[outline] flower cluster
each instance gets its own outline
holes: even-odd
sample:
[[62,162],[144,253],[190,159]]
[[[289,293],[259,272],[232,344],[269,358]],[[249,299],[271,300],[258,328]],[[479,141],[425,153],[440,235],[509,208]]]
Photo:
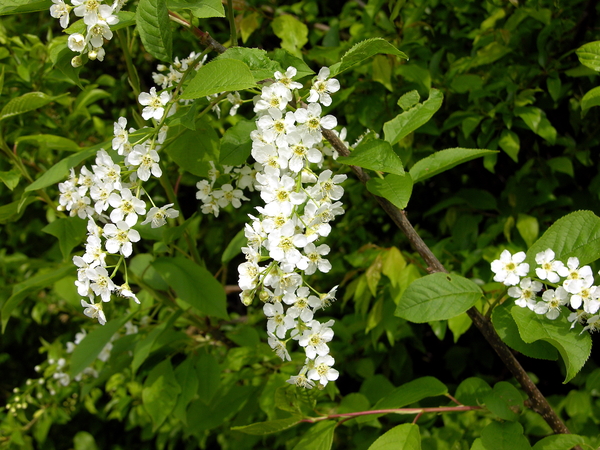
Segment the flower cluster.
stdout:
[[[600,331],[600,314],[597,314],[600,308],[600,286],[594,286],[594,279],[591,267],[586,265],[580,266],[579,258],[573,257],[569,258],[566,265],[561,261],[555,259],[555,253],[551,248],[537,254],[535,258],[537,265],[535,272],[539,280],[533,280],[527,276],[529,272],[529,264],[523,262],[525,258],[525,252],[519,252],[512,256],[508,250],[504,250],[499,259],[492,262],[491,269],[495,273],[494,280],[501,282],[510,287],[508,291],[509,296],[516,298],[516,305],[528,308],[537,314],[544,315],[549,319],[553,320],[559,317],[563,308],[569,306],[574,310],[567,318],[573,324],[571,328],[578,322],[584,325],[584,330]],[[541,281],[544,281],[553,288],[544,288]],[[542,291],[541,300],[537,296]]]
[[81,66],[83,62],[82,56],[86,53],[90,60],[98,60],[103,61],[105,54],[103,46],[105,40],[110,40],[114,36],[109,26],[116,25],[119,21],[117,14],[128,0],[115,0],[112,5],[103,4],[101,0],[71,0],[71,5],[66,4],[63,0],[52,0],[53,4],[50,8],[50,13],[52,17],[59,19],[62,28],[68,28],[71,9],[77,17],[81,17],[86,27],[86,34],[72,33],[68,39],[68,46],[71,50],[80,54],[72,59],[71,64],[75,67]]
[[292,80],[297,70],[290,66],[285,73],[275,72],[275,82],[263,87],[261,94],[254,99],[257,129],[251,133],[253,158],[257,161],[254,185],[265,205],[257,207],[258,217],[250,216],[253,221],[244,228],[249,244],[242,249],[247,260],[238,267],[242,302],[248,306],[256,296],[264,303],[263,310],[267,318],[268,343],[282,360],[291,360],[286,343],[292,339],[305,349],[306,361],[299,374],[290,378],[287,382],[311,389],[317,382],[320,388],[339,377],[337,370],[333,369],[334,359],[329,353],[328,343],[333,337],[333,320],[322,323],[313,318],[315,312],[326,307],[334,300],[337,286],[326,293],[318,293],[302,277],[319,271],[326,273],[332,268],[325,256],[330,252],[329,246],[318,242],[330,233],[332,220],[344,213],[340,199],[344,193],[340,183],[346,179],[346,175],[334,175],[330,169],[317,173],[311,169],[311,163],[320,167],[323,161],[321,128],[331,129],[337,125],[336,117],[329,115],[323,117],[321,105],[331,105],[331,94],[340,89],[337,80],[329,79],[329,68],[323,68],[313,84],[308,98],[309,104],[289,112],[288,105],[293,101],[293,93],[303,85]]
[[[107,321],[101,305],[110,301],[112,293],[138,301],[127,283],[127,273],[125,269],[125,283],[117,285],[113,280],[119,267],[133,252],[133,243],[140,241],[140,233],[133,228],[143,216],[142,225],[149,223],[154,228],[164,225],[167,218],[178,218],[179,212],[171,208],[172,204],[156,207],[149,196],[152,208],[147,212],[147,204],[141,197],[144,192],[142,182],[148,180],[151,176],[160,177],[162,173],[159,164],[158,150],[166,137],[165,129],[158,133],[156,137],[132,144],[129,140],[129,135],[134,129],[127,130],[127,120],[122,116],[114,125],[114,136],[111,148],[121,156],[122,162],[117,162],[102,148],[98,153],[90,171],[85,165],[77,176],[72,168],[69,180],[59,183],[60,196],[58,209],[88,221],[88,233],[83,256],[73,256],[73,261],[78,268],[78,278],[76,284],[79,294],[90,301],[80,300],[85,314],[103,324]],[[108,255],[115,255],[118,259],[114,267],[108,264]],[[109,274],[109,268],[115,269]]]
[[[225,208],[230,204],[236,209],[240,207],[242,201],[250,200],[244,196],[244,188],[254,192],[255,177],[257,172],[249,166],[245,165],[235,167],[233,166],[223,166],[223,173],[217,169],[212,161],[210,161],[211,169],[208,174],[208,180],[201,180],[196,185],[198,191],[195,197],[203,203],[201,209],[204,214],[212,214],[217,218],[221,208]],[[216,186],[217,180],[225,178],[226,183],[221,182],[217,188]]]

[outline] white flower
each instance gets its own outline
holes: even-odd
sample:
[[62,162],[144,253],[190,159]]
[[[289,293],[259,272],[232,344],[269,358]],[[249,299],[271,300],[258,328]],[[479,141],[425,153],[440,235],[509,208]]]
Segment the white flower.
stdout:
[[285,88],[289,90],[298,89],[302,89],[302,84],[298,82],[293,81],[293,77],[295,77],[297,73],[297,69],[293,66],[289,66],[284,74],[278,71],[274,72],[274,77],[276,81],[272,86],[280,86]]
[[566,291],[573,294],[579,293],[588,283],[591,287],[590,278],[593,284],[593,274],[590,266],[584,266],[579,269],[579,261],[577,257],[570,257],[567,262],[567,266],[564,266],[558,269],[558,274],[566,279],[563,284]]
[[278,338],[283,339],[288,329],[294,328],[295,322],[292,317],[284,314],[282,303],[278,302],[276,303],[266,303],[263,308],[263,311],[268,318],[267,327],[268,332],[274,333]]
[[75,15],[79,17],[83,17],[84,23],[87,25],[93,25],[97,23],[98,17],[99,9],[101,5],[101,1],[97,0],[71,0],[71,3],[75,6],[74,11]]
[[291,361],[291,358],[286,348],[285,342],[284,342],[279,339],[271,332],[267,332],[268,336],[268,343],[273,350],[274,350],[278,357],[279,357],[284,361]]
[[93,268],[87,269],[86,273],[87,277],[91,282],[90,286],[93,291],[96,295],[101,297],[102,301],[106,302],[110,301],[110,297],[111,293],[116,287],[114,283],[109,276],[108,271],[104,267],[98,266]]
[[521,307],[527,307],[531,310],[533,310],[536,304],[536,294],[542,290],[543,284],[537,281],[533,281],[529,278],[523,278],[520,283],[520,287],[513,286],[508,289],[508,295],[517,299],[514,303]]
[[74,52],[82,52],[85,48],[87,44],[85,38],[82,34],[78,33],[73,33],[68,38],[68,48]]
[[130,228],[130,225],[124,221],[119,221],[115,224],[110,223],[104,226],[104,232],[107,237],[106,248],[109,252],[115,254],[119,252],[125,257],[129,257],[133,251],[132,242],[138,242],[140,238],[139,232]]
[[593,316],[588,318],[587,320],[587,324],[583,329],[583,331],[588,330],[592,333],[595,332],[600,331],[600,315],[595,315]]
[[519,284],[520,277],[526,276],[529,271],[529,265],[523,262],[527,255],[523,252],[519,252],[512,256],[508,250],[504,250],[501,254],[499,259],[492,262],[491,265],[491,270],[496,274],[494,277],[494,281],[501,282],[508,286],[513,286]]
[[308,260],[308,265],[304,270],[306,275],[310,275],[316,272],[317,268],[321,272],[326,273],[330,271],[332,266],[329,261],[321,257],[327,255],[330,251],[330,247],[325,244],[321,244],[318,248],[312,243],[308,243],[304,248],[304,252]]
[[536,269],[536,273],[538,277],[542,280],[547,280],[551,283],[558,283],[560,279],[559,275],[556,272],[565,265],[560,261],[554,260],[555,255],[554,250],[548,249],[544,251],[537,254],[535,258],[536,262],[540,267]]
[[112,149],[117,151],[121,155],[123,154],[124,144],[128,142],[129,137],[128,132],[126,128],[127,124],[127,119],[124,117],[120,117],[117,122],[114,123],[114,137],[112,141]]
[[59,19],[60,24],[62,28],[67,28],[69,21],[69,15],[71,6],[65,4],[63,0],[52,0],[54,4],[50,8],[50,13],[52,17]]
[[336,93],[340,88],[339,80],[333,79],[327,80],[330,74],[329,68],[323,67],[320,71],[310,91],[307,101],[312,103],[317,101],[326,106],[331,105],[332,101],[330,93]]
[[156,88],[152,87],[149,93],[143,92],[139,94],[138,100],[141,105],[145,107],[142,112],[142,117],[146,120],[153,118],[158,121],[161,120],[164,114],[164,106],[171,100],[171,96],[168,91],[163,91],[159,96],[156,92]]
[[153,150],[150,146],[137,144],[127,158],[129,163],[134,166],[139,166],[137,170],[137,175],[141,180],[146,181],[153,175],[158,178],[162,175],[162,171],[158,163],[160,158],[156,150]]
[[334,358],[330,355],[323,355],[317,357],[314,362],[313,368],[307,372],[307,377],[312,380],[318,380],[320,385],[324,386],[330,381],[335,381],[339,376],[339,372],[335,369],[332,368],[335,362]]
[[241,206],[241,200],[249,201],[249,199],[244,196],[242,190],[238,189],[234,189],[231,184],[223,184],[220,190],[213,191],[213,195],[217,202],[220,207],[223,208],[230,204],[236,209]]
[[162,226],[166,223],[166,218],[177,218],[179,215],[179,211],[171,208],[174,204],[172,203],[159,208],[157,207],[152,207],[148,213],[146,218],[141,224],[143,225],[151,222],[151,227],[156,228]]
[[314,359],[317,355],[322,356],[329,354],[329,348],[326,344],[333,338],[334,334],[333,330],[330,328],[335,321],[331,320],[323,324],[313,319],[309,324],[310,329],[304,331],[298,342],[300,346],[305,347],[306,356],[310,359]]
[[[322,107],[317,103],[311,103],[305,108],[298,108],[295,113],[296,121],[302,125],[296,129],[300,132],[306,132],[311,139],[309,140],[313,144],[318,144],[322,139],[321,128],[327,129],[331,129],[337,126],[337,120],[334,116],[330,115],[321,118]],[[304,141],[308,140],[305,136]]]
[[104,325],[106,322],[106,318],[104,313],[102,309],[102,303],[100,302],[95,304],[89,303],[82,299],[81,300],[81,306],[85,308],[84,313],[87,316],[91,318],[96,318],[101,325]]
[[566,305],[568,301],[568,292],[561,286],[555,290],[549,289],[544,292],[542,296],[542,301],[537,303],[537,304],[534,308],[534,312],[538,314],[545,314],[548,319],[553,320],[559,317],[562,306]]
[[140,199],[133,196],[130,189],[123,189],[118,193],[111,193],[108,199],[109,204],[114,208],[110,215],[110,219],[114,223],[124,220],[131,227],[137,223],[138,215],[144,215],[146,212],[145,208],[146,206],[145,202]]

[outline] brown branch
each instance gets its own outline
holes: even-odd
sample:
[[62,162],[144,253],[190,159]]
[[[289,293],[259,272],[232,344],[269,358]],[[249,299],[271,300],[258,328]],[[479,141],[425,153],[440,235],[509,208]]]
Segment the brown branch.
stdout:
[[387,409],[363,411],[347,413],[333,414],[320,417],[310,417],[300,420],[300,422],[304,422],[313,423],[325,420],[337,418],[351,418],[369,415],[392,414],[409,415],[416,414],[418,419],[423,413],[428,413],[460,412],[484,409],[480,406],[463,406],[434,407],[416,408],[403,408]]
[[195,36],[197,36],[202,46],[213,49],[219,53],[223,53],[228,49],[211,37],[209,33],[205,32],[194,26],[188,21],[173,11],[169,11],[169,14],[172,20],[190,29]]

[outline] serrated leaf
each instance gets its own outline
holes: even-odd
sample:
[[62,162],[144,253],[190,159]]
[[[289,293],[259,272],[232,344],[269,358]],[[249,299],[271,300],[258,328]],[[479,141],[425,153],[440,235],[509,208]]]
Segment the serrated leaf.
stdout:
[[332,446],[334,433],[337,423],[334,421],[323,421],[314,425],[305,433],[303,435],[302,439],[294,446],[293,450],[330,450]]
[[429,97],[425,102],[417,104],[411,108],[403,112],[388,122],[384,123],[383,128],[385,140],[394,145],[409,134],[428,122],[434,114],[438,111],[442,104],[443,100],[443,96],[442,92],[436,89],[431,89]]
[[183,93],[181,99],[194,99],[220,93],[226,91],[233,91],[247,89],[256,86],[253,74],[250,69],[244,62],[234,59],[216,59],[205,65],[200,68]]
[[492,422],[481,431],[481,441],[486,450],[529,450],[532,448],[523,434],[523,427],[518,422]]
[[421,439],[418,425],[414,424],[402,424],[393,428],[378,438],[367,450],[421,450]]
[[182,169],[199,177],[207,177],[211,167],[209,162],[218,160],[220,142],[216,133],[212,127],[207,123],[203,121],[197,121],[195,130],[186,130],[164,150],[177,164]]
[[426,398],[444,395],[449,392],[447,387],[441,382],[437,378],[426,376],[411,381],[396,388],[375,404],[373,410],[402,408],[406,406],[417,402]]
[[10,117],[18,115],[40,108],[54,101],[57,97],[48,96],[48,95],[42,92],[30,92],[18,97],[11,99],[2,109],[0,113],[0,121]]
[[220,0],[167,0],[168,8],[174,10],[190,10],[194,16],[200,18],[225,17],[225,13],[223,5]]
[[377,54],[389,54],[398,56],[404,59],[408,59],[408,56],[404,53],[400,51],[394,46],[384,39],[379,37],[365,40],[355,45],[346,52],[339,62],[330,67],[330,73],[332,77],[341,73]]
[[577,257],[581,265],[588,264],[600,258],[600,218],[590,211],[578,211],[560,218],[529,248],[525,262],[529,264],[531,268],[535,266],[535,255],[550,248],[555,252],[555,259],[566,263],[570,257]]
[[77,217],[70,217],[66,218],[60,218],[49,224],[42,229],[42,231],[56,237],[59,241],[59,245],[64,261],[69,260],[71,251],[73,248],[83,242],[87,233],[87,222]]
[[576,53],[581,63],[586,66],[596,71],[600,71],[600,41],[596,41],[585,44],[577,49]]
[[214,278],[212,274],[192,261],[182,257],[169,258],[163,257],[154,261],[152,265],[159,273],[164,280],[174,289],[180,299],[197,309],[208,315],[224,319],[228,318],[226,307],[226,299],[223,286]]
[[178,383],[170,361],[167,358],[152,369],[144,383],[142,393],[142,397],[144,408],[151,417],[154,425],[152,430],[157,430],[164,421],[171,413],[175,407],[181,388]]
[[408,203],[412,193],[413,181],[410,175],[407,173],[402,176],[393,174],[389,174],[384,178],[371,178],[366,185],[367,189],[373,194],[384,198],[400,209],[404,209]]
[[287,14],[276,17],[271,23],[275,35],[281,39],[281,47],[293,54],[297,56],[301,55],[300,50],[308,41],[308,27],[292,15]]
[[231,427],[231,430],[253,435],[265,435],[279,432],[292,427],[300,422],[301,418],[300,416],[292,416],[292,417],[270,421],[254,423],[250,425],[242,426],[237,426]]
[[142,42],[146,51],[156,58],[162,61],[168,62],[172,62],[172,35],[168,11],[166,4],[166,0],[140,0],[136,12],[136,18],[137,28]]
[[592,89],[586,93],[583,97],[581,101],[581,107],[584,112],[592,107],[600,105],[600,86],[599,86]]
[[398,155],[394,152],[390,143],[379,139],[373,139],[360,144],[352,152],[349,156],[345,157],[341,156],[336,160],[343,164],[347,164],[382,172],[400,175],[404,175],[405,173],[401,160]]
[[564,383],[570,381],[581,369],[589,357],[591,350],[592,340],[588,332],[582,333],[582,326],[578,324],[571,330],[571,323],[567,320],[565,311],[556,320],[549,320],[543,315],[539,315],[526,308],[521,308],[514,305],[510,312],[518,327],[522,339],[527,343],[531,343],[540,340],[548,342],[558,350],[565,364],[567,373]]
[[395,315],[415,323],[423,323],[432,321],[449,319],[463,313],[473,306],[483,295],[480,287],[473,282],[456,274],[434,273],[416,280],[410,284],[400,299],[396,310]]
[[221,139],[221,145],[219,159],[219,163],[225,165],[240,165],[246,162],[251,153],[252,141],[250,133],[256,129],[256,122],[252,121],[242,120],[226,131]]
[[273,77],[275,71],[281,71],[282,69],[279,63],[270,59],[265,50],[254,48],[247,48],[235,47],[228,50],[224,53],[215,58],[216,60],[229,59],[234,59],[242,62],[246,64],[252,73],[256,81],[259,81]]
[[414,183],[419,182],[453,168],[458,165],[486,155],[490,155],[498,152],[494,150],[478,149],[452,148],[450,149],[442,150],[422,159],[413,165],[409,172],[412,177]]
[[561,434],[559,435],[554,435],[545,437],[538,441],[532,448],[532,450],[569,450],[578,445],[581,445],[585,443],[585,438],[581,436],[570,434]]

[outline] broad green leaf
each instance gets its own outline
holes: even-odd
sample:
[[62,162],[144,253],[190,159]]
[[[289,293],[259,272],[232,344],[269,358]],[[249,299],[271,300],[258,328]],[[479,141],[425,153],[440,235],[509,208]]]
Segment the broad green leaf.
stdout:
[[519,214],[517,220],[516,226],[518,231],[528,247],[532,245],[538,237],[539,233],[539,224],[536,217],[524,214]]
[[470,318],[467,313],[463,313],[448,320],[448,328],[452,331],[454,343],[456,343],[460,337],[462,335],[468,331],[471,326],[472,322]]
[[393,70],[392,63],[388,57],[383,55],[377,55],[373,58],[372,65],[372,77],[373,81],[379,82],[384,86],[391,92],[395,91],[392,85],[392,74]]
[[59,266],[51,270],[39,273],[29,278],[24,281],[13,286],[11,295],[4,304],[1,311],[2,333],[4,333],[7,323],[13,310],[30,294],[53,284],[64,277],[75,273],[75,266],[71,263],[64,266]]
[[559,101],[561,97],[562,87],[562,83],[557,73],[556,72],[551,74],[546,80],[547,84],[547,89],[550,95],[555,102]]
[[373,139],[360,144],[352,152],[349,156],[345,157],[341,156],[336,160],[343,164],[347,164],[382,172],[403,175],[405,174],[401,160],[398,155],[394,152],[390,143],[379,139]]
[[293,416],[288,418],[275,420],[271,421],[254,423],[250,425],[242,426],[236,426],[230,428],[233,430],[252,435],[264,435],[276,433],[292,427],[300,422],[301,418],[300,416]]
[[586,93],[583,97],[581,101],[581,107],[584,112],[594,106],[600,106],[600,86],[599,86],[592,89]]
[[59,218],[42,229],[42,231],[54,236],[59,240],[59,245],[64,261],[70,260],[71,249],[83,242],[87,233],[87,222],[77,217],[69,217],[67,218]]
[[183,93],[181,99],[194,99],[220,93],[226,91],[233,91],[247,89],[256,86],[253,74],[248,66],[243,62],[236,59],[216,59],[205,65],[200,68]]
[[437,379],[433,377],[427,376],[409,382],[398,387],[375,404],[373,410],[402,408],[408,405],[412,404],[429,397],[434,397],[444,395],[448,393],[447,387]]
[[294,446],[293,450],[330,450],[332,446],[336,422],[329,420],[320,422],[314,425],[305,433],[303,435],[302,439]]
[[471,59],[470,67],[476,67],[480,65],[484,65],[493,63],[507,54],[513,51],[513,49],[507,46],[505,46],[497,42],[492,42],[477,51],[476,55]]
[[174,10],[190,10],[194,16],[200,18],[225,17],[225,13],[223,3],[219,0],[167,0],[168,8]]
[[103,326],[97,326],[94,330],[87,334],[83,340],[77,345],[72,353],[70,370],[71,378],[77,375],[94,362],[107,343],[109,343],[113,337],[131,316],[129,315],[121,315],[121,317],[111,320],[107,318],[107,323]]
[[461,382],[457,388],[454,396],[464,405],[474,406],[481,405],[485,396],[492,391],[492,389],[487,382],[480,378],[476,377],[470,377]]
[[392,146],[412,132],[427,123],[431,118],[439,109],[443,101],[443,96],[442,92],[436,89],[431,89],[428,99],[424,103],[419,103],[398,115],[393,119],[387,122],[383,125],[383,129],[385,138]]
[[417,90],[412,90],[401,96],[397,103],[401,108],[405,111],[411,108],[417,104],[420,100],[420,96]]
[[552,249],[555,253],[555,258],[566,264],[570,257],[577,257],[581,265],[588,264],[600,258],[600,218],[590,211],[577,211],[559,219],[529,248],[525,262],[529,263],[531,268],[535,268],[535,255],[548,249]]
[[56,67],[70,80],[83,91],[84,87],[80,80],[79,75],[83,66],[78,67],[76,68],[72,66],[71,62],[74,54],[67,46],[67,39],[66,35],[61,43],[51,44],[50,51],[50,57]]
[[541,340],[531,343],[526,343],[520,336],[517,325],[510,312],[512,306],[512,302],[506,302],[496,306],[493,311],[492,316],[492,322],[495,329],[502,340],[511,348],[523,354],[532,358],[551,360],[558,360],[558,354],[555,348],[547,342]]
[[4,171],[0,172],[0,180],[12,191],[18,184],[21,177],[21,173],[18,169],[14,168],[9,171]]
[[368,190],[375,195],[385,198],[400,209],[404,209],[408,203],[412,193],[413,181],[410,175],[407,173],[402,176],[400,175],[390,174],[383,178],[371,178],[366,185]]
[[52,4],[52,0],[3,0],[0,4],[0,15],[16,14],[21,13],[27,13],[37,11],[48,11]]
[[21,217],[25,210],[28,205],[36,201],[38,199],[34,196],[24,196],[19,200],[15,201],[5,205],[0,206],[0,224],[16,221]]
[[577,49],[576,53],[581,63],[586,66],[596,71],[600,71],[600,41],[596,41],[585,44]]
[[378,438],[367,450],[421,450],[421,439],[418,425],[414,424],[402,424],[393,428]]
[[272,60],[279,62],[282,70],[286,71],[288,67],[292,67],[296,68],[297,72],[296,76],[293,78],[296,80],[303,78],[307,76],[314,75],[315,72],[301,59],[293,55],[285,50],[280,48],[281,49],[277,49],[270,55]]
[[221,139],[221,144],[219,158],[219,163],[225,165],[240,165],[245,163],[250,155],[252,146],[252,141],[249,134],[256,129],[256,122],[252,121],[242,120],[226,131]]
[[519,136],[515,133],[509,130],[503,130],[499,139],[498,144],[502,149],[513,161],[518,162],[518,155],[520,148],[520,141]]
[[146,51],[156,58],[162,61],[168,62],[172,62],[172,34],[166,0],[140,0],[136,10],[136,18],[137,28],[142,42]]
[[523,428],[521,424],[516,422],[492,422],[481,431],[481,441],[486,450],[529,450],[532,448],[523,434]]
[[222,264],[226,264],[230,261],[236,256],[241,253],[241,248],[247,245],[247,239],[245,235],[245,230],[241,229],[231,241],[230,241],[222,255],[221,260]]
[[60,136],[44,134],[39,134],[35,135],[21,136],[14,141],[18,145],[25,143],[30,144],[41,148],[55,150],[63,150],[72,152],[76,152],[81,150],[78,144],[70,139]]
[[522,339],[527,343],[543,340],[554,346],[560,353],[567,371],[565,383],[571,380],[581,369],[590,356],[592,341],[588,332],[582,333],[582,326],[578,324],[571,330],[571,323],[567,320],[565,311],[556,320],[549,320],[543,315],[539,315],[526,308],[515,306],[510,311],[518,327]]
[[570,434],[562,434],[558,435],[554,435],[545,437],[538,441],[532,448],[534,450],[569,450],[576,446],[585,444],[585,438],[581,436]]
[[180,299],[208,315],[220,318],[227,319],[228,315],[226,309],[226,299],[223,286],[214,278],[212,274],[192,261],[182,257],[169,258],[163,257],[154,261],[152,265],[159,273],[164,280],[174,289]]
[[522,106],[514,109],[515,115],[519,116],[533,132],[546,140],[549,144],[554,145],[556,141],[557,133],[556,129],[554,128],[546,117],[545,113],[540,108],[529,106]]
[[523,409],[523,399],[520,393],[514,386],[507,382],[501,381],[494,386],[493,390],[484,396],[483,401],[487,409],[503,420],[508,420],[513,421],[517,420]]
[[455,91],[459,93],[465,93],[469,91],[481,89],[483,85],[484,81],[482,77],[477,75],[471,74],[461,74],[453,77],[451,84],[451,88]]
[[215,60],[232,59],[240,61],[246,64],[252,73],[256,82],[266,79],[273,78],[274,72],[282,70],[280,64],[270,59],[265,50],[254,48],[248,48],[237,47],[228,49],[225,53],[218,56]]
[[419,182],[450,169],[458,165],[476,158],[497,153],[495,150],[454,148],[439,151],[415,163],[409,171],[414,183]]
[[199,381],[194,366],[194,358],[187,357],[185,361],[180,364],[175,370],[175,375],[177,382],[181,388],[181,392],[179,396],[173,412],[174,416],[187,425],[187,418],[186,409],[188,405],[197,393]]
[[480,287],[473,282],[456,274],[434,273],[418,279],[411,283],[402,296],[398,304],[395,315],[416,323],[423,323],[431,321],[448,319],[463,313],[473,306],[483,295]]
[[198,394],[202,402],[208,405],[212,404],[212,400],[217,392],[219,387],[221,376],[221,369],[215,357],[208,353],[201,353],[196,362],[196,373],[199,381]]
[[207,123],[203,121],[197,122],[195,130],[185,130],[178,138],[165,148],[166,153],[178,164],[181,169],[200,177],[207,177],[211,167],[209,162],[218,160],[219,148],[220,143],[217,135],[213,128]]
[[241,36],[243,44],[245,44],[254,31],[255,31],[261,26],[257,18],[261,16],[256,11],[244,16],[240,23],[240,28]]
[[153,368],[144,383],[142,393],[142,397],[144,408],[151,417],[154,425],[153,430],[157,430],[164,421],[172,412],[176,404],[181,388],[177,382],[170,360],[168,359],[163,361]]
[[565,173],[566,174],[573,178],[575,177],[574,169],[573,164],[570,158],[565,156],[560,156],[558,157],[552,158],[546,161],[546,162],[553,172]]
[[406,261],[399,249],[393,246],[388,249],[388,251],[382,256],[382,274],[386,275],[390,280],[393,286],[398,286],[400,279],[400,274],[407,265]]
[[183,313],[182,309],[178,309],[170,315],[170,317],[152,330],[145,338],[139,340],[136,345],[135,348],[132,361],[132,373],[135,374],[139,368],[147,358],[152,350],[155,343],[159,337],[165,330],[169,330],[173,324]]
[[407,55],[399,50],[383,38],[375,37],[377,38],[368,39],[358,43],[347,51],[338,63],[334,64],[330,67],[330,73],[332,77],[337,75],[363,62],[367,59],[377,54],[389,54],[398,56],[404,59],[408,59]]
[[282,40],[281,47],[292,54],[301,57],[300,49],[308,42],[308,28],[305,24],[289,14],[277,16],[271,23],[271,26],[276,36]]
[[187,410],[187,421],[190,429],[196,431],[203,431],[212,429],[226,422],[228,428],[231,424],[227,419],[241,409],[246,402],[256,396],[257,388],[250,386],[242,386],[238,385],[232,387],[224,394],[207,404],[200,400],[196,400],[191,403]]
[[54,101],[57,97],[48,96],[48,95],[42,92],[30,92],[18,97],[11,99],[2,109],[0,113],[0,121],[10,117],[18,115],[40,108]]

